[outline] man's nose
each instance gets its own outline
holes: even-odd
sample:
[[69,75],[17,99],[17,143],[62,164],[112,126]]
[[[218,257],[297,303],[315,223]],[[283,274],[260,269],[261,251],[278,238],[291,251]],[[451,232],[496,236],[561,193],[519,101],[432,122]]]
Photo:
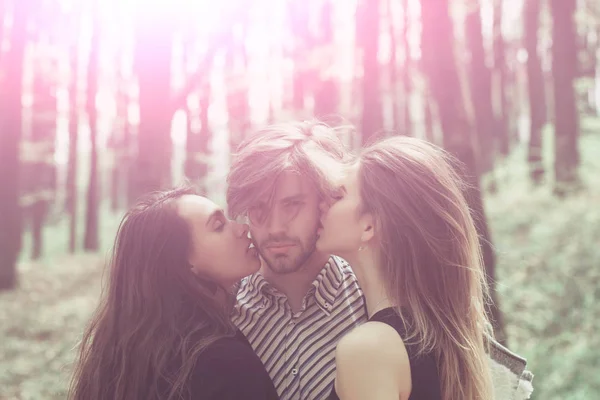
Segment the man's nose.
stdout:
[[319,204],[319,210],[322,214],[327,212],[329,210],[330,206],[330,202],[329,202],[326,200],[321,200]]
[[267,218],[266,225],[269,234],[276,234],[284,232],[286,229],[286,223],[283,219],[281,214],[278,209],[272,209]]

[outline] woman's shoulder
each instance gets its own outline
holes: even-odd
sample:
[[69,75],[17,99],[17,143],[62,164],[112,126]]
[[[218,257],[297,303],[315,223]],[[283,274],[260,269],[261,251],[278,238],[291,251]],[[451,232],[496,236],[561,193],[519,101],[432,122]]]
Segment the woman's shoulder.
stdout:
[[362,398],[368,396],[379,397],[393,396],[397,397],[399,393],[409,393],[411,385],[410,376],[410,362],[402,339],[393,327],[387,324],[376,321],[370,321],[354,329],[339,341],[336,351],[336,365],[337,369],[336,388],[341,397],[350,393],[354,393],[356,398]]
[[404,359],[408,360],[405,347],[401,337],[395,329],[388,324],[377,321],[369,321],[355,328],[341,339],[337,347],[337,352],[340,356],[347,357],[359,357],[367,360],[372,358],[381,360],[383,358],[400,359]]

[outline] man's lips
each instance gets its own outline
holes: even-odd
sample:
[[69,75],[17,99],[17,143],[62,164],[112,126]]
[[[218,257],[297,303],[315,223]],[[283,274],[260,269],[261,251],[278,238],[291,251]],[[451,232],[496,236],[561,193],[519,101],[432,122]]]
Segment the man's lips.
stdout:
[[269,245],[266,247],[271,248],[285,248],[294,246],[294,244],[277,244],[275,245]]
[[273,252],[279,252],[286,251],[295,246],[295,244],[272,244],[265,247],[268,247],[266,248]]

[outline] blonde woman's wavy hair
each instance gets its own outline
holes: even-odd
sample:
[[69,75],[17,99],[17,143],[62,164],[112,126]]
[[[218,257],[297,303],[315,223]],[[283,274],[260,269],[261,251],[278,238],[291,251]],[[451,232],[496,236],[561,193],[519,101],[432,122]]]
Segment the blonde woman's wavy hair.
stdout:
[[478,236],[470,210],[463,194],[464,185],[456,171],[457,163],[443,150],[420,139],[398,136],[380,141],[365,149],[359,159],[359,182],[362,205],[361,212],[371,213],[376,219],[376,239],[380,245],[380,258],[388,293],[402,315],[404,309],[411,313],[413,323],[407,324],[408,336],[403,340],[417,344],[421,353],[431,352],[437,356],[443,400],[489,400],[494,398],[486,345],[489,323],[484,310],[488,296]]

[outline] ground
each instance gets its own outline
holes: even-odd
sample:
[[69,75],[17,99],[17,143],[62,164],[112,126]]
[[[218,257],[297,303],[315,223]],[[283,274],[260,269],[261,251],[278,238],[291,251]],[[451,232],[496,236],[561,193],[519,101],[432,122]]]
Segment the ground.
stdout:
[[[529,369],[535,374],[533,399],[591,399],[600,397],[600,378],[597,373],[600,355],[600,270],[600,135],[598,130],[593,134],[586,134],[581,138],[582,160],[582,189],[561,200],[552,195],[550,183],[535,189],[528,181],[524,149],[517,149],[510,158],[501,162],[493,175],[498,187],[497,194],[486,194],[486,207],[497,252],[498,289],[502,308],[506,318],[510,348],[528,359]],[[83,328],[98,301],[104,262],[119,215],[102,219],[104,249],[101,254],[60,255],[66,247],[66,227],[61,223],[47,231],[48,255],[42,262],[23,261],[20,265],[20,287],[15,291],[0,294],[0,399],[64,399],[75,349]]]

